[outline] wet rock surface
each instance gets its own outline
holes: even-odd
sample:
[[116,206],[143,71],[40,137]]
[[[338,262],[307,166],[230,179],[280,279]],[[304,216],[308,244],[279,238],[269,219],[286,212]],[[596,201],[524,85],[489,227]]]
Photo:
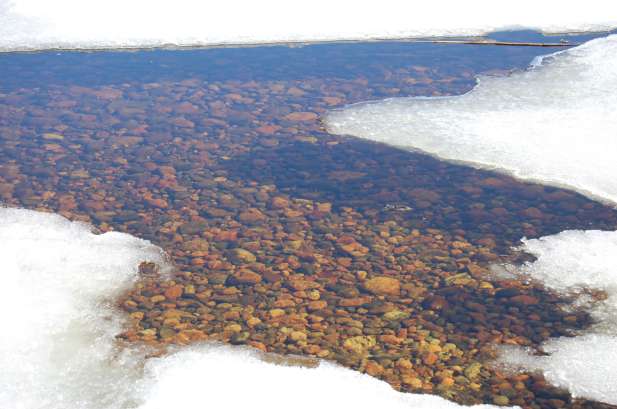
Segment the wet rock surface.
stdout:
[[208,340],[248,345],[263,351],[328,359],[385,380],[401,391],[434,393],[465,404],[484,402],[533,408],[608,408],[596,402],[572,399],[568,393],[549,386],[539,374],[511,374],[491,364],[497,344],[514,344],[534,348],[551,337],[568,336],[592,323],[588,314],[563,308],[571,302],[531,283],[490,273],[489,265],[521,262],[526,257],[511,250],[523,236],[538,237],[569,229],[617,229],[617,211],[568,191],[517,181],[509,177],[446,163],[422,155],[325,133],[319,119],[328,109],[367,99],[401,95],[444,95],[467,91],[479,70],[469,58],[452,67],[426,65],[388,66],[385,61],[370,80],[352,69],[344,76],[308,75],[279,79],[205,79],[198,76],[175,80],[110,82],[104,85],[52,84],[9,89],[0,94],[0,200],[7,205],[60,213],[70,219],[88,221],[101,231],[118,230],[148,239],[165,249],[176,269],[174,277],[162,277],[153,264],[140,265],[141,280],[119,303],[131,320],[119,339],[162,346]]

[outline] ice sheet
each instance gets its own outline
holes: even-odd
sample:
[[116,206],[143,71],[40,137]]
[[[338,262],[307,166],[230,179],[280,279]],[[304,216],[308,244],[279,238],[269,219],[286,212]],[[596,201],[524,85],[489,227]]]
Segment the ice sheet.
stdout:
[[590,41],[580,46],[537,60],[528,70],[503,77],[481,77],[476,87],[466,95],[438,98],[398,98],[354,105],[329,114],[325,120],[330,133],[352,135],[406,149],[418,149],[445,159],[513,174],[518,178],[571,188],[593,197],[617,203],[617,136],[617,44],[617,34]]
[[597,31],[617,28],[617,3],[606,0],[590,0],[576,7],[568,6],[557,0],[537,1],[521,0],[509,5],[496,5],[490,0],[480,0],[469,3],[457,1],[425,2],[412,2],[401,0],[386,0],[378,2],[354,2],[318,0],[302,3],[277,0],[264,0],[257,2],[242,0],[210,1],[188,0],[114,0],[100,1],[58,0],[51,1],[29,0],[0,0],[0,50],[25,50],[59,48],[96,48],[151,47],[167,45],[185,46],[287,42],[421,37],[428,36],[477,35],[504,29],[529,28],[550,32]]

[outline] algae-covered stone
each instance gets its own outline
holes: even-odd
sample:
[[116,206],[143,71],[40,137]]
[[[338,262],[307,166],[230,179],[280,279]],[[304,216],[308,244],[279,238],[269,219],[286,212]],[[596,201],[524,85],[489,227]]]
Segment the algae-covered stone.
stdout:
[[344,340],[343,347],[349,351],[354,353],[358,355],[363,355],[367,354],[370,349],[376,345],[376,340],[374,336],[355,336]]
[[464,373],[467,378],[471,380],[474,380],[479,377],[482,366],[483,365],[477,362],[474,362],[465,368]]
[[389,321],[398,321],[403,320],[409,318],[410,314],[411,313],[399,310],[391,310],[393,311],[386,312],[383,316],[383,318]]

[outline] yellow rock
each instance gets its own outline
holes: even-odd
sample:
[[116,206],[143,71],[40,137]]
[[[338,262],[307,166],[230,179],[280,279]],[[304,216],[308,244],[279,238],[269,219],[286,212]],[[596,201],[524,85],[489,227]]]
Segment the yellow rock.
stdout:
[[140,311],[138,311],[130,314],[130,317],[135,320],[142,320],[144,317],[144,313]]
[[246,322],[247,325],[251,328],[252,328],[261,323],[262,322],[261,319],[260,319],[256,317],[250,317]]
[[320,292],[316,290],[313,290],[308,292],[308,298],[313,301],[316,301],[320,299]]
[[48,140],[63,140],[64,138],[64,136],[56,133],[44,133],[43,135],[43,139]]
[[289,334],[290,338],[295,342],[300,342],[305,341],[307,340],[307,336],[304,332],[300,331],[294,331]]
[[493,289],[494,287],[491,283],[487,282],[481,282],[480,284],[480,288],[483,289]]
[[376,345],[376,340],[374,336],[356,336],[347,339],[344,341],[343,346],[346,349],[358,355],[363,355],[367,354],[370,349]]
[[282,309],[272,309],[269,311],[271,318],[276,318],[285,315],[285,311]]
[[224,330],[224,331],[228,332],[237,333],[241,331],[242,329],[242,328],[239,324],[233,323],[235,324],[230,324],[225,327]]
[[403,374],[401,377],[402,382],[407,385],[415,389],[419,389],[422,388],[423,383],[420,379],[412,375]]

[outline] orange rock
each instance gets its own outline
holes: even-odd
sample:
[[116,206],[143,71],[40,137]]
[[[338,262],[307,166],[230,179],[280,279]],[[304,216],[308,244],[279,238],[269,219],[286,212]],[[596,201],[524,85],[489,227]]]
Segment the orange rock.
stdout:
[[316,120],[319,116],[315,113],[311,112],[294,112],[289,114],[284,118],[290,121],[312,121]]
[[258,133],[259,132],[263,134],[270,135],[274,134],[276,132],[281,129],[281,127],[276,125],[262,125],[256,129]]
[[377,376],[381,375],[384,371],[384,367],[379,364],[373,361],[368,360],[365,367],[366,373],[372,376]]
[[185,118],[176,118],[172,120],[171,119],[170,123],[176,126],[186,128],[194,128],[195,126],[194,122],[191,121]]
[[123,95],[122,91],[121,91],[117,89],[108,88],[104,88],[100,90],[93,91],[92,94],[98,97],[98,98],[110,100],[119,98]]
[[265,216],[262,212],[255,208],[250,208],[240,213],[239,217],[241,221],[246,222],[252,223],[264,220]]
[[327,302],[323,300],[319,300],[317,301],[313,301],[308,304],[308,310],[311,311],[315,311],[325,309],[327,306]]
[[285,212],[285,216],[289,218],[293,218],[300,217],[304,214],[300,211],[291,209],[287,209]]
[[430,352],[423,356],[423,362],[427,365],[431,365],[435,364],[438,360],[438,355],[432,352]]
[[289,299],[280,299],[276,301],[275,300],[274,307],[281,308],[288,308],[293,307],[295,306],[295,302],[293,300]]
[[278,196],[273,198],[271,202],[271,206],[276,209],[283,209],[289,207],[289,200],[283,197]]
[[215,239],[218,241],[236,241],[237,239],[237,234],[238,234],[236,230],[223,230],[216,234]]
[[174,300],[180,297],[183,293],[183,287],[180,285],[175,285],[171,287],[170,287],[164,292],[164,296],[168,299],[170,300]]
[[341,299],[338,304],[343,307],[358,307],[371,302],[372,301],[372,297],[357,297],[355,298],[351,298]]
[[354,241],[354,242],[348,244],[344,244],[339,247],[345,252],[353,256],[354,257],[360,257],[366,255],[369,251],[370,250],[359,243]]
[[374,294],[379,295],[399,295],[400,291],[400,283],[397,279],[384,276],[368,279],[364,284],[366,290]]
[[403,340],[391,334],[384,334],[386,335],[381,335],[379,339],[383,342],[387,344],[396,345],[400,344]]
[[324,213],[328,213],[330,212],[332,208],[332,204],[327,202],[323,203],[317,203],[317,210]]
[[179,104],[179,105],[175,107],[175,111],[182,114],[192,114],[199,113],[200,111],[198,107],[194,105],[189,102],[184,102]]
[[313,281],[306,280],[302,279],[293,279],[286,283],[288,287],[296,291],[304,291],[317,288],[319,287],[319,284]]
[[534,207],[529,207],[521,212],[522,215],[533,219],[542,219],[543,215],[542,211]]
[[538,304],[539,300],[535,297],[527,295],[520,295],[510,298],[510,301],[518,304],[527,305],[534,305]]
[[342,99],[337,97],[333,97],[327,96],[328,97],[323,97],[322,99],[326,104],[331,105],[337,105],[342,103],[343,101]]

